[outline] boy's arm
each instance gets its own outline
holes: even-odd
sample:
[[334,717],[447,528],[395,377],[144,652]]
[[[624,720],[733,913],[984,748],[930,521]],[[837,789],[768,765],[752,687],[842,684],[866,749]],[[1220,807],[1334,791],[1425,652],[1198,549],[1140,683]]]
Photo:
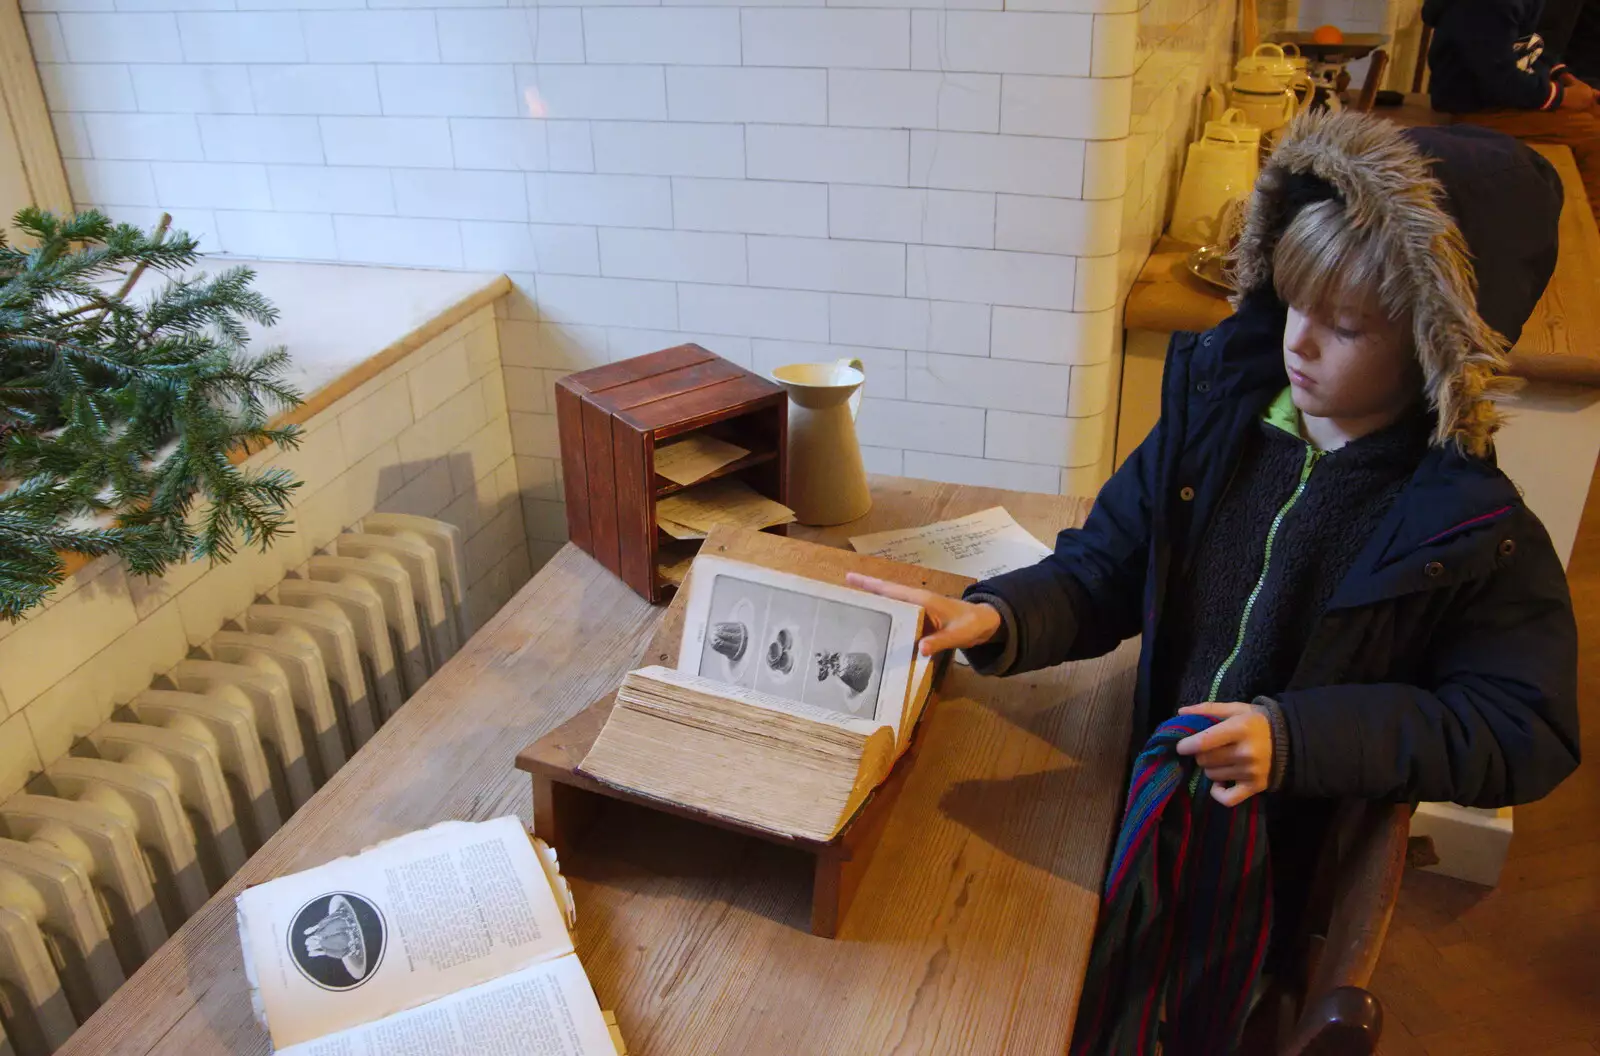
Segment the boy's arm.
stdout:
[[1546,537],[1537,545],[1524,545],[1517,561],[1493,574],[1475,597],[1461,603],[1456,618],[1437,632],[1426,667],[1429,687],[1401,684],[1344,685],[1286,692],[1278,697],[1289,734],[1289,759],[1282,790],[1296,795],[1462,803],[1483,808],[1513,805],[1541,798],[1576,768],[1579,758],[1576,674],[1577,633],[1564,573]]
[[1448,17],[1453,21],[1452,45],[1461,62],[1469,68],[1491,106],[1530,110],[1554,110],[1560,108],[1565,90],[1557,77],[1552,77],[1549,63],[1541,60],[1523,70],[1515,44],[1525,35],[1510,5],[1492,0],[1459,0],[1448,9]]
[[1083,527],[1060,532],[1053,553],[1037,564],[978,583],[967,590],[964,600],[992,604],[1002,616],[1003,629],[992,643],[965,653],[980,674],[1007,675],[1046,668],[1063,662],[1102,655],[1141,631],[1141,612],[1149,552],[1151,505],[1164,426],[1159,423],[1101,490]]

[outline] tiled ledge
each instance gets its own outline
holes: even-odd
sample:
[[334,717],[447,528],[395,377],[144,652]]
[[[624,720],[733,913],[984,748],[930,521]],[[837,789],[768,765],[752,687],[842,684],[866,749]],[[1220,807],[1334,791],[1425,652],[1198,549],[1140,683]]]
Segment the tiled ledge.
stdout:
[[[280,345],[288,348],[292,360],[287,380],[301,390],[305,402],[273,419],[276,424],[303,424],[385,369],[513,289],[510,279],[502,274],[275,261],[258,261],[215,256],[205,258],[201,271],[212,274],[243,264],[257,273],[253,288],[279,309],[279,323],[269,328],[247,323],[253,352]],[[92,560],[80,554],[63,554],[69,577],[81,571]],[[153,292],[162,280],[152,275],[144,287]]]
[[190,561],[153,580],[129,576],[115,557],[98,558],[76,571],[48,601],[19,624],[0,624],[0,800],[12,794],[126,701],[336,539],[339,533],[374,510],[439,517],[462,530],[469,630],[490,616],[532,572],[501,361],[500,314],[514,311],[504,276],[322,265],[263,266],[260,288],[281,309],[283,322],[256,340],[288,347],[309,400],[293,414],[306,433],[298,450],[258,452],[248,464],[283,466],[303,483],[293,506],[294,530],[264,554],[245,547],[225,566]]

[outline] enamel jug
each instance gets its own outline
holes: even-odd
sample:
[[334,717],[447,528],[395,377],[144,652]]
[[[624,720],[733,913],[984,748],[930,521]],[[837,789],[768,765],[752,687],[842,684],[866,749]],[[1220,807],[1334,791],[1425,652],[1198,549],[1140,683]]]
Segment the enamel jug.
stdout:
[[788,392],[788,501],[799,523],[806,525],[836,525],[864,516],[872,504],[855,425],[865,379],[864,365],[860,359],[843,359],[830,363],[798,363],[775,368],[770,376]]

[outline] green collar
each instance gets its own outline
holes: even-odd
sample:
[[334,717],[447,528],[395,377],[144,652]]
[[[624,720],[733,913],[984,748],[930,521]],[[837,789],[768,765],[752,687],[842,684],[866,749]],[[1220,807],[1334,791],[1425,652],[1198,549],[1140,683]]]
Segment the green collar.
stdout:
[[1263,413],[1263,420],[1299,439],[1304,439],[1301,415],[1293,400],[1292,389],[1286,386]]

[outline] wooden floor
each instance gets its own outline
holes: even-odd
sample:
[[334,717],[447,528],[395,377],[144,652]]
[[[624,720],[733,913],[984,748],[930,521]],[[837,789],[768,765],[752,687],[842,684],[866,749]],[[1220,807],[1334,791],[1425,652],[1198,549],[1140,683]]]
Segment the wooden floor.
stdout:
[[1382,1051],[1387,1056],[1600,1056],[1600,474],[1597,470],[1569,573],[1580,636],[1580,698],[1584,765],[1546,800],[1515,810],[1515,836],[1500,885],[1492,891],[1414,870],[1407,874],[1398,907],[1373,984],[1387,1011]]

